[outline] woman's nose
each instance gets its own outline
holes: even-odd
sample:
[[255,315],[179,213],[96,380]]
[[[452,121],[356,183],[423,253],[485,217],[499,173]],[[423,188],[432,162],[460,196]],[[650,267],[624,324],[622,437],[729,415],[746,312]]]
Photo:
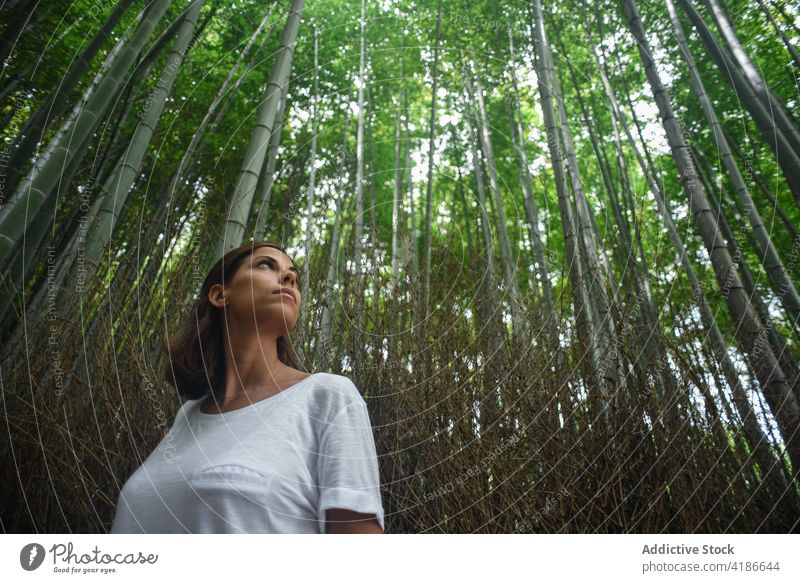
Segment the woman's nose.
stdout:
[[283,282],[291,284],[295,283],[297,277],[295,273],[291,271],[287,271],[284,276],[283,278]]

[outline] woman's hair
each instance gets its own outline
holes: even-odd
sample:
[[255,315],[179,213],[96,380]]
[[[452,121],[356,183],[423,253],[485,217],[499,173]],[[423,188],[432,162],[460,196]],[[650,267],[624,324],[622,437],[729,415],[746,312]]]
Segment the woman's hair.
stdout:
[[[259,241],[246,244],[230,251],[217,261],[205,277],[198,297],[193,305],[189,316],[172,343],[168,339],[164,346],[168,361],[165,366],[164,373],[166,380],[176,388],[181,396],[191,399],[198,399],[211,393],[222,391],[225,380],[225,354],[223,328],[224,322],[222,309],[212,305],[208,298],[209,289],[213,286],[231,281],[240,265],[257,249],[263,247],[272,247],[286,253],[280,245]],[[279,360],[290,367],[299,369],[295,355],[286,337],[282,336],[277,339],[277,352]]]

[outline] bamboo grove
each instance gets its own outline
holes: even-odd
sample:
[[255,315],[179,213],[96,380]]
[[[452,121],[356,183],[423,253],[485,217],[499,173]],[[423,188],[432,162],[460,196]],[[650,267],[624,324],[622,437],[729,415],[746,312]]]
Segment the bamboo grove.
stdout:
[[800,99],[800,4],[782,0],[566,0],[562,2],[437,0],[212,2],[181,0],[37,2],[2,2],[0,273],[0,367],[6,440],[1,457],[8,480],[1,515],[4,531],[106,532],[120,486],[166,434],[181,402],[162,380],[163,344],[184,316],[208,268],[222,253],[251,239],[283,243],[301,268],[303,307],[291,341],[306,370],[347,374],[365,395],[375,430],[388,532],[790,532],[800,521],[800,294]]

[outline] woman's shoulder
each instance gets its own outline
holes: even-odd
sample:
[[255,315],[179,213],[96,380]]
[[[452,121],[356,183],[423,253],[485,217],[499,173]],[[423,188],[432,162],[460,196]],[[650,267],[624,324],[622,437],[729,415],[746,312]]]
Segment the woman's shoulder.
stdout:
[[173,423],[168,434],[172,433],[175,429],[184,424],[190,416],[192,416],[194,410],[197,409],[202,402],[204,397],[203,398],[193,399],[187,399],[182,401],[175,415]]
[[355,403],[365,404],[363,396],[352,380],[348,377],[340,374],[321,372],[314,374],[316,381],[312,390],[312,396],[317,405],[326,413],[326,418],[336,414],[346,407]]

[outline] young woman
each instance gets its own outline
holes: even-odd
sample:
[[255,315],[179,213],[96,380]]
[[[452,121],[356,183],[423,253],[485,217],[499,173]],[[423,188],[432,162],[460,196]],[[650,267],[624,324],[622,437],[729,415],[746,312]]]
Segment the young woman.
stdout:
[[170,431],[121,489],[111,533],[383,533],[384,523],[376,451],[365,401],[351,380],[341,375],[322,373],[309,374],[298,369],[287,338],[297,320],[301,297],[294,262],[280,246],[257,241],[230,251],[209,270],[184,330],[168,348],[167,380],[188,400],[181,408]]

